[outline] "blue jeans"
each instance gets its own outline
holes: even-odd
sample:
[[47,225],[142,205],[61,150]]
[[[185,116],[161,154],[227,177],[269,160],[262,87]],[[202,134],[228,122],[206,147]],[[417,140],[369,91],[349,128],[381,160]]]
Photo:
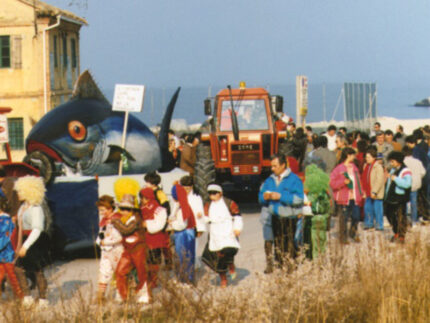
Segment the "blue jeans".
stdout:
[[195,249],[195,229],[186,229],[182,231],[175,231],[174,234],[175,250],[178,257],[179,261],[178,275],[181,282],[193,282],[194,280]]
[[304,225],[304,217],[301,217],[297,222],[295,235],[294,236],[294,241],[296,248],[301,248],[299,247],[303,246],[303,241],[304,233],[303,235]]
[[264,241],[272,241],[274,240],[272,226],[272,216],[269,211],[269,207],[262,207],[261,213],[260,220],[263,226],[263,237]]
[[379,230],[383,230],[383,200],[373,199],[368,197],[366,199],[364,207],[365,219],[364,223],[366,228],[373,228],[375,225],[375,221],[376,223],[376,228]]
[[418,192],[416,191],[411,191],[410,194],[411,215],[411,217],[412,224],[418,223],[418,217],[417,200],[417,196]]

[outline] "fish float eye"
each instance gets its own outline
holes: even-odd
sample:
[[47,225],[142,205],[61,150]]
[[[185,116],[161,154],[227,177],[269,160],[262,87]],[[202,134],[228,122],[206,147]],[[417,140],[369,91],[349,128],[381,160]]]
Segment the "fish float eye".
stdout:
[[74,120],[76,121],[70,121],[68,125],[68,130],[70,135],[74,140],[78,141],[82,141],[86,138],[87,130],[86,132],[86,128],[81,122]]

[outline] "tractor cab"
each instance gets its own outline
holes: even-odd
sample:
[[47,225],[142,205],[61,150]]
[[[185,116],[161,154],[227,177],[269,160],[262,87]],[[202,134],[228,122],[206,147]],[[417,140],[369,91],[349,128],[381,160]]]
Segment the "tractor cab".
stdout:
[[[205,113],[212,117],[211,130],[207,133],[202,134],[202,141],[197,150],[197,159],[195,173],[195,181],[202,182],[198,177],[206,177],[205,183],[211,181],[219,181],[223,183],[231,183],[239,189],[253,189],[259,186],[261,181],[270,174],[270,158],[272,154],[276,153],[286,136],[286,132],[280,132],[275,125],[277,112],[282,112],[282,96],[272,96],[263,88],[249,88],[242,82],[237,90],[229,87],[220,91],[215,98],[209,98],[205,100]],[[208,159],[207,163],[213,164],[214,172],[206,170],[204,175],[200,169],[199,162]],[[211,168],[205,163],[205,168]],[[200,193],[204,189],[201,186]],[[209,179],[207,173],[211,174]]]

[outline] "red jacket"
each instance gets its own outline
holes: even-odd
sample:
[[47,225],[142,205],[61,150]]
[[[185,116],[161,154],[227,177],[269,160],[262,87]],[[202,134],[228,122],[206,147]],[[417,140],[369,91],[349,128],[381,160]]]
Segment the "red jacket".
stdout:
[[[154,201],[150,201],[148,205],[141,207],[141,212],[143,220],[147,222],[147,228],[145,231],[145,240],[147,245],[149,249],[168,248],[169,246],[169,235],[164,231],[165,221],[163,223],[159,222],[160,231],[151,233],[149,231],[148,225],[148,221],[159,221],[158,214],[156,213],[166,212],[166,210],[160,206]],[[167,220],[167,213],[166,218]]]

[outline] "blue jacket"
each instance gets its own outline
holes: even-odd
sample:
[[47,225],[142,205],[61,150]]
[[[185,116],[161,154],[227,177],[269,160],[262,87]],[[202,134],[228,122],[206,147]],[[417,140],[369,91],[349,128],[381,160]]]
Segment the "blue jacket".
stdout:
[[[404,165],[397,169],[393,167],[390,171],[390,176],[387,180],[386,185],[385,197],[385,201],[389,203],[393,203],[408,202],[410,198],[410,192],[412,184],[412,174],[410,170]],[[397,175],[394,181],[391,180],[391,175]]]
[[[295,217],[302,212],[303,199],[304,197],[303,184],[299,177],[295,175],[288,167],[286,176],[282,178],[280,183],[276,186],[276,178],[273,174],[265,180],[260,189],[259,196],[259,203],[263,206],[268,207],[271,213],[276,215],[279,217]],[[281,194],[280,200],[276,201],[272,200],[265,200],[263,196],[265,192],[277,192]]]

